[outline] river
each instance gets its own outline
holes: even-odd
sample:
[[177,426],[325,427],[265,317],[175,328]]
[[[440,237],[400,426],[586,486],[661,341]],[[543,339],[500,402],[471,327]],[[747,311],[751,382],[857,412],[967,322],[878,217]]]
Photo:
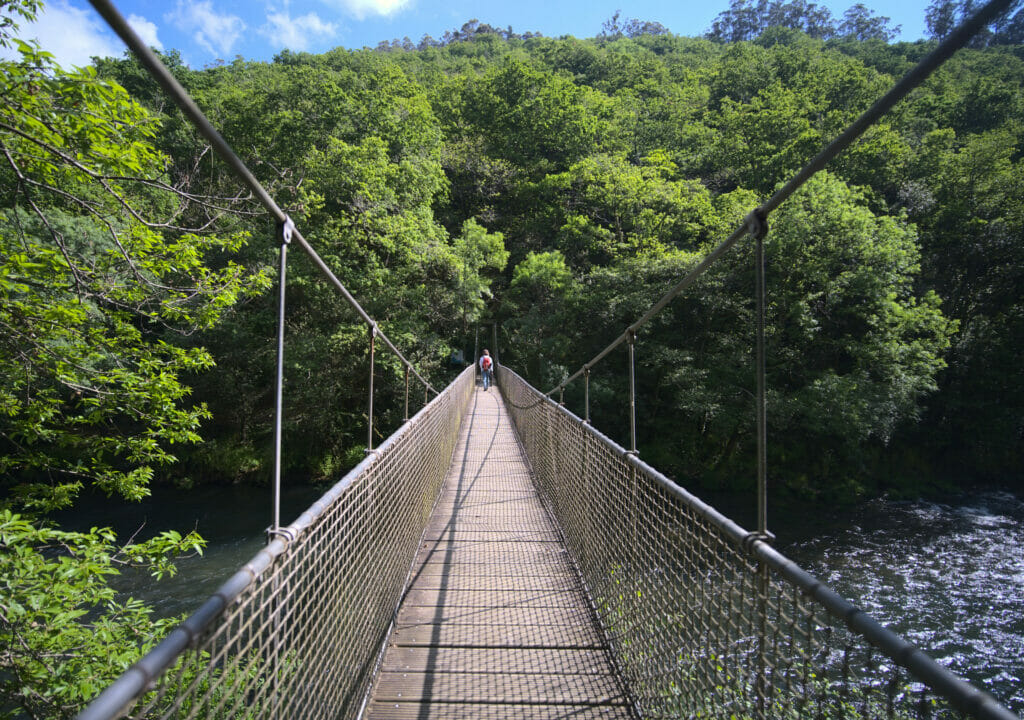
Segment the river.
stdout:
[[818,519],[786,533],[793,538],[778,548],[792,559],[957,674],[986,689],[1017,714],[1024,713],[1024,500],[1010,493],[988,491],[946,502],[877,500]]
[[[1024,499],[1006,492],[983,492],[948,502],[875,500],[853,507],[829,511],[771,508],[770,526],[779,536],[779,550],[958,674],[983,687],[1018,714],[1024,713],[1024,516]],[[94,500],[74,514],[78,525],[113,525],[123,536],[145,523],[142,535],[171,527],[184,532],[195,527],[210,543],[203,556],[181,561],[179,576],[158,583],[143,575],[122,577],[119,588],[150,603],[161,617],[193,611],[234,572],[262,547],[270,515],[270,491],[262,488],[203,488],[186,493],[157,490],[152,499],[131,507]],[[319,495],[312,488],[285,489],[282,499],[282,522],[291,522]],[[731,502],[711,502],[744,523],[743,508],[730,512]]]

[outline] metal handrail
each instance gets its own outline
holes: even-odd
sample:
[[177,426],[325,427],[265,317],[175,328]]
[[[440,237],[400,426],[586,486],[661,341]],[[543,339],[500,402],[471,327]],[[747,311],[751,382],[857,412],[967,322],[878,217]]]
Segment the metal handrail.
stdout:
[[[473,368],[467,368],[441,393],[356,466],[224,584],[200,608],[91,702],[77,720],[109,720],[126,715],[141,699],[145,717],[172,717],[183,706],[205,708],[203,716],[230,717],[223,704],[244,702],[261,693],[259,706],[251,717],[324,717],[316,712],[287,710],[322,700],[306,698],[298,679],[287,676],[273,698],[266,688],[272,679],[295,671],[293,658],[309,658],[302,672],[320,672],[345,693],[349,718],[355,718],[368,685],[368,677],[354,678],[338,659],[346,648],[334,647],[315,659],[309,646],[323,643],[324,636],[352,634],[343,643],[363,643],[362,654],[347,665],[372,668],[408,579],[408,572],[455,449],[457,435],[470,401],[475,377]],[[331,594],[350,592],[353,587],[371,588],[376,597],[349,600],[359,605],[337,613],[371,616],[369,639],[341,626],[339,618],[325,613],[307,633],[286,627],[309,619],[302,607],[315,607]],[[244,641],[255,633],[263,646],[278,641],[286,644],[274,652],[255,653]],[[325,559],[334,563],[330,573],[342,573],[339,583],[317,584]],[[379,518],[381,525],[356,528],[348,524],[348,516]],[[358,568],[373,575],[343,575],[356,556],[365,559]],[[282,614],[281,603],[293,605]],[[238,623],[247,629],[233,630]]]
[[[758,532],[752,534],[529,384],[507,366],[501,366],[496,380],[508,405],[542,495],[560,525],[596,604],[607,603],[599,610],[626,679],[641,704],[641,714],[656,717],[674,716],[660,703],[675,670],[672,659],[686,643],[679,637],[658,638],[642,632],[621,632],[608,620],[627,615],[634,628],[652,619],[644,613],[662,616],[715,611],[719,608],[686,606],[683,588],[663,600],[663,607],[645,608],[642,600],[665,590],[649,579],[650,569],[679,562],[678,557],[694,551],[686,542],[665,541],[663,546],[653,547],[674,532],[685,539],[687,518],[699,520],[711,537],[691,541],[709,548],[719,541],[729,548],[729,558],[721,557],[722,551],[711,552],[714,561],[737,563],[740,573],[756,574],[762,562],[775,577],[775,593],[787,593],[786,602],[801,603],[811,599],[830,616],[903,668],[955,708],[979,719],[1020,720],[988,693],[975,688],[826,586],[772,547]],[[741,607],[740,600],[730,599],[727,609],[759,611],[757,605],[784,604],[752,590],[757,600]],[[608,588],[611,583],[619,598],[610,600],[628,608],[608,610]],[[606,546],[600,539],[617,531],[604,526],[618,524],[620,532]],[[653,664],[666,680],[660,685],[647,668]],[[661,557],[645,550],[663,549],[676,557]],[[648,508],[633,507],[637,492]],[[650,548],[637,547],[646,538],[652,543]],[[639,491],[625,486],[640,481]],[[739,622],[729,617],[721,623]]]

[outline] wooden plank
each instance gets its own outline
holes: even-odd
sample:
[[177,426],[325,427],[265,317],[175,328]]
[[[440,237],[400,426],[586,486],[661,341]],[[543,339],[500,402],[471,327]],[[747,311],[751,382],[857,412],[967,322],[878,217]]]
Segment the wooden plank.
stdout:
[[394,702],[371,702],[366,716],[375,720],[508,720],[512,718],[516,720],[627,720],[633,717],[627,708],[620,705],[590,706],[566,705],[535,705],[426,703]]
[[407,605],[402,608],[396,621],[398,626],[445,623],[455,625],[463,624],[474,625],[490,624],[497,625],[565,625],[588,624],[593,620],[588,608],[577,606],[569,606],[537,608],[521,607],[444,607],[436,608],[411,605]]
[[446,624],[419,624],[396,627],[391,642],[396,645],[467,647],[562,649],[601,649],[604,645],[595,630],[587,625],[538,625]]
[[514,516],[516,524],[528,519],[554,530],[553,524],[546,511],[536,506],[536,499],[530,502],[518,499],[512,500],[461,502],[445,503],[435,507],[434,512],[439,524],[450,522],[465,522],[469,520],[485,518],[492,522],[508,523],[509,515]]
[[415,588],[409,591],[403,604],[436,607],[440,604],[447,608],[460,607],[515,607],[528,608],[560,607],[586,603],[585,598],[579,590],[521,592],[517,591],[481,590],[446,590],[438,588],[424,589]]
[[559,575],[515,576],[493,576],[477,574],[460,575],[456,574],[444,575],[419,575],[414,578],[412,588],[425,590],[438,589],[450,591],[462,591],[466,590],[491,591],[505,593],[528,593],[573,590],[581,588],[578,579],[571,576]]
[[427,563],[420,565],[415,569],[414,574],[419,577],[442,577],[459,578],[473,576],[493,579],[506,578],[510,579],[527,577],[550,576],[565,577],[572,567],[566,562],[540,562],[528,564],[514,564],[506,562],[504,558],[495,557],[493,563],[467,563],[445,562]]
[[523,543],[519,542],[494,541],[490,542],[468,541],[449,542],[442,540],[423,543],[417,556],[416,564],[450,556],[452,563],[493,563],[495,557],[502,558],[503,562],[511,564],[532,564],[538,562],[545,562],[553,558],[568,562],[568,555],[561,543],[555,542],[542,543],[538,542]]
[[488,648],[429,648],[414,646],[393,647],[386,657],[381,670],[396,672],[423,672],[428,671],[444,673],[469,672],[483,672],[530,674],[609,674],[609,667],[606,654],[601,651],[585,650],[522,648],[510,649],[497,653]]
[[465,530],[458,528],[454,530],[449,530],[442,527],[428,528],[423,539],[427,541],[447,540],[458,542],[474,541],[489,542],[503,541],[536,542],[557,542],[561,539],[557,531],[525,530],[512,528],[487,530]]
[[[447,539],[451,533],[468,533],[499,532],[495,530],[495,520],[500,519],[502,515],[490,516],[476,516],[464,515],[456,519],[433,523],[427,528],[427,536],[442,539]],[[527,515],[518,518],[514,524],[507,524],[500,532],[530,533],[531,539],[558,539],[554,529],[546,518],[540,517],[531,517]]]
[[380,702],[470,702],[483,703],[499,701],[510,704],[531,703],[560,703],[584,705],[597,704],[626,704],[627,700],[613,677],[605,675],[595,675],[480,673],[443,673],[381,672],[377,679],[374,699]]

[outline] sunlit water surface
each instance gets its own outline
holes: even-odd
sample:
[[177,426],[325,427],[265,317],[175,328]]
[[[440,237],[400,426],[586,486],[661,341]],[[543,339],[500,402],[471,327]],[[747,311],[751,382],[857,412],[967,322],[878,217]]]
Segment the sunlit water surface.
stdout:
[[983,687],[1018,714],[1024,712],[1024,501],[1013,494],[987,491],[949,503],[876,500],[816,524],[811,533],[778,549],[948,668]]

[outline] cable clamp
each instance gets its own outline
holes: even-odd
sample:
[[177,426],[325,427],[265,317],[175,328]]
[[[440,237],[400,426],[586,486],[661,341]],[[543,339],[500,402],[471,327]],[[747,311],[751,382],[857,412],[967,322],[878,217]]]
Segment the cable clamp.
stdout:
[[747,555],[752,555],[755,542],[761,541],[769,545],[774,544],[776,537],[773,533],[769,532],[762,533],[757,531],[752,532],[748,532],[744,537],[742,541],[742,547]]
[[295,540],[296,536],[295,532],[289,528],[277,528],[276,530],[272,527],[268,527],[266,530],[266,535],[268,539],[268,544],[278,537],[284,540],[286,544],[290,544]]
[[767,216],[764,210],[760,206],[749,213],[746,218],[746,223],[752,236],[756,239],[764,237],[768,230]]
[[286,215],[284,222],[277,222],[277,238],[280,243],[287,245],[291,243],[296,227],[292,219]]

